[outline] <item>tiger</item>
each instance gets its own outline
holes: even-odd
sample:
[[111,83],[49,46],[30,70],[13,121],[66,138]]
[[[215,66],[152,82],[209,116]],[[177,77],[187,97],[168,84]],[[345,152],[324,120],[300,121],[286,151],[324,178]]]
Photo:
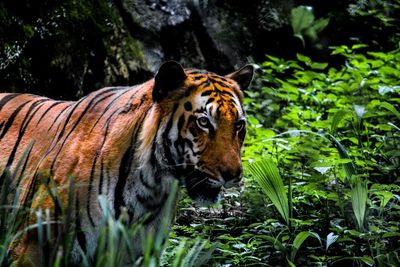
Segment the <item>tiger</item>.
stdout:
[[[118,218],[125,208],[132,224],[142,219],[145,214],[151,214],[145,226],[156,231],[159,227],[172,184],[176,179],[185,188],[190,198],[199,203],[216,203],[220,197],[222,189],[238,185],[242,177],[241,151],[246,133],[246,119],[243,107],[244,90],[248,88],[253,78],[254,67],[249,64],[229,74],[221,76],[209,71],[191,68],[185,70],[177,61],[167,61],[161,65],[153,78],[139,85],[124,87],[107,87],[93,92],[77,101],[61,101],[30,94],[0,93],[0,185],[9,173],[13,173],[14,177],[22,177],[18,184],[21,191],[19,198],[20,205],[28,205],[33,210],[56,209],[57,203],[46,191],[45,183],[50,177],[58,191],[62,205],[67,205],[68,184],[71,178],[80,186],[76,186],[73,193],[75,197],[74,212],[76,225],[85,230],[78,233],[73,243],[73,251],[80,249],[93,256],[99,235],[98,226],[102,213],[97,196],[104,196],[114,217]],[[11,251],[14,266],[40,266],[40,257],[38,240],[26,234],[13,244]],[[79,261],[78,255],[71,260]]]

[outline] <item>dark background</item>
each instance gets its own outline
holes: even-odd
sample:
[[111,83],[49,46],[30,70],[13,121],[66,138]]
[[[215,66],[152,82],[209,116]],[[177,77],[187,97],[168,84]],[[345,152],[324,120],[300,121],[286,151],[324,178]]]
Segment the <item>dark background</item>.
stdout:
[[[164,0],[42,0],[2,0],[0,4],[0,92],[30,92],[60,99],[75,99],[104,86],[117,85],[131,85],[145,81],[153,76],[161,62],[171,59],[179,61],[186,67],[196,67],[224,74],[234,70],[246,63],[259,63],[265,60],[265,53],[291,60],[298,52],[310,56],[317,61],[330,62],[333,66],[343,64],[342,59],[331,56],[329,47],[362,43],[368,44],[370,51],[388,51],[396,48],[399,12],[398,1],[321,1],[235,0],[229,1],[211,0],[207,1],[197,0],[190,1]],[[299,5],[312,6],[315,19],[329,19],[329,25],[318,33],[317,38],[304,37],[304,44],[294,34],[291,24],[291,10]]]

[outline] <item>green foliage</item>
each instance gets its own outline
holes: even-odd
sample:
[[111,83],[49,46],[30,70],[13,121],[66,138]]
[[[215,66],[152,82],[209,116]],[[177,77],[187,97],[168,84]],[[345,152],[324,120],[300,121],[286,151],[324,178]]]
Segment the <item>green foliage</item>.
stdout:
[[[281,228],[278,236],[273,235],[276,230],[265,220],[262,224],[264,229],[268,228],[268,240],[281,243],[274,249],[282,253],[282,248],[291,247],[287,265],[340,265],[354,263],[358,265],[379,266],[398,266],[400,259],[398,253],[399,242],[400,200],[399,120],[400,92],[399,88],[400,72],[400,49],[387,53],[379,52],[359,53],[367,47],[361,44],[350,47],[342,46],[332,48],[332,55],[344,57],[346,64],[339,69],[332,68],[327,63],[313,62],[311,58],[298,54],[297,61],[291,60],[287,61],[271,56],[260,66],[262,73],[257,85],[259,89],[248,92],[249,98],[245,100],[250,126],[244,158],[248,164],[264,156],[277,162],[282,178],[292,189],[292,199],[294,214],[291,218],[294,225],[292,234]],[[305,240],[303,246],[308,249],[299,259],[292,256],[297,247],[293,244],[304,239],[301,235],[296,239],[293,235],[303,233],[316,233],[323,238],[324,247],[314,244],[309,240]]]
[[[165,218],[161,223],[161,231],[155,233],[145,227],[144,220],[133,225],[126,225],[126,211],[118,218],[114,218],[107,201],[103,196],[99,196],[99,204],[103,213],[98,229],[99,237],[95,252],[95,258],[91,257],[88,252],[78,251],[81,258],[80,266],[126,266],[127,262],[131,266],[171,266],[175,267],[198,266],[207,262],[215,248],[206,241],[199,238],[192,240],[182,240],[178,246],[171,247],[163,253],[164,243],[168,236],[168,224],[178,188],[177,182],[173,184],[170,196],[167,201],[165,212]],[[9,253],[9,247],[15,240],[28,231],[34,231],[37,235],[41,256],[40,255],[41,266],[70,266],[73,244],[76,234],[76,230],[73,218],[75,212],[72,208],[76,202],[73,200],[74,178],[70,177],[69,193],[70,191],[67,207],[61,207],[61,214],[57,221],[51,218],[49,209],[44,211],[40,209],[33,211],[23,210],[18,203],[20,187],[10,187],[10,178],[15,177],[29,153],[29,147],[14,172],[10,174],[1,187],[0,220],[0,266],[10,266],[12,262]],[[36,217],[36,223],[27,226],[24,221],[28,212]],[[138,242],[142,242],[145,251],[142,256],[135,255],[135,248]],[[46,189],[49,194],[53,194],[55,200],[59,199],[58,194],[50,184]],[[53,235],[54,226],[59,230],[57,236]],[[47,254],[51,257],[43,257]],[[52,245],[48,247],[50,241]]]

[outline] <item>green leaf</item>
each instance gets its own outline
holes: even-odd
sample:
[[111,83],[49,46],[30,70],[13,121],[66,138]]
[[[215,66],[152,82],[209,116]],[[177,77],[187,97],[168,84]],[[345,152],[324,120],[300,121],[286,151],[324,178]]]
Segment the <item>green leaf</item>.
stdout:
[[380,207],[383,209],[389,202],[393,197],[394,199],[394,194],[392,192],[388,191],[380,191],[376,192],[373,192],[373,194],[377,195],[379,197],[380,201]]
[[329,65],[328,63],[312,62],[311,64],[311,68],[315,70],[323,70]]
[[330,232],[327,236],[326,245],[326,249],[325,247],[326,251],[327,251],[330,246],[335,242],[336,242],[339,237],[339,235],[335,235],[335,234],[331,232],[331,234]]
[[294,34],[300,34],[301,36],[301,32],[311,26],[314,21],[313,8],[309,6],[299,6],[297,7],[292,9],[291,14],[291,23]]
[[307,238],[311,236],[317,238],[320,242],[321,244],[321,240],[318,234],[314,232],[304,231],[296,235],[292,245],[292,249],[290,259],[292,261],[294,261],[298,250]]
[[312,63],[312,60],[308,57],[304,55],[298,53],[297,52],[296,57],[299,61],[306,63],[304,64],[309,65]]
[[394,106],[387,102],[383,102],[381,103],[381,107],[382,107],[390,111],[399,119],[400,119],[400,112],[398,112]]
[[314,22],[307,30],[306,28],[305,34],[313,40],[316,40],[317,38],[317,34],[327,27],[329,23],[329,18],[322,18],[324,19],[319,19]]
[[368,194],[367,183],[360,178],[359,177],[355,177],[351,191],[351,198],[353,211],[356,218],[356,220],[358,227],[358,229],[361,233],[364,229],[364,225],[366,209],[367,199]]
[[365,257],[361,257],[360,259],[361,261],[369,266],[374,266],[375,264],[375,262],[372,258],[364,256]]
[[337,131],[336,130],[339,124],[349,113],[347,110],[338,110],[335,114],[332,119],[331,128],[331,130],[333,133]]
[[352,50],[356,50],[361,48],[365,48],[369,46],[365,44],[356,44],[351,47]]
[[263,159],[254,163],[249,166],[250,173],[254,176],[254,178],[261,187],[268,197],[272,202],[287,224],[289,226],[290,214],[289,209],[289,205],[286,191],[282,180],[277,167],[275,163],[270,159]]
[[289,267],[296,267],[296,266],[292,261],[287,258],[286,259]]

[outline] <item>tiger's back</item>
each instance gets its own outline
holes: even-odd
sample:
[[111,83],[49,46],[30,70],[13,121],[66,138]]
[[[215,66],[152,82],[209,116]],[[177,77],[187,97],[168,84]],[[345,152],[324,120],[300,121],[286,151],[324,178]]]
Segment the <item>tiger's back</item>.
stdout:
[[[80,212],[79,224],[82,228],[96,227],[96,223],[101,216],[101,211],[97,201],[97,195],[102,194],[113,200],[115,195],[121,195],[116,186],[120,175],[121,161],[132,141],[133,132],[136,128],[136,135],[140,134],[137,127],[125,127],[129,125],[139,125],[149,107],[150,96],[146,88],[147,84],[139,88],[128,88],[118,87],[99,90],[76,102],[66,101],[57,101],[42,97],[25,94],[0,94],[0,119],[0,161],[1,182],[9,176],[13,178],[22,177],[19,186],[21,190],[20,199],[20,204],[29,203],[29,208],[54,209],[55,204],[50,195],[43,195],[50,183],[46,185],[42,182],[43,177],[53,179],[57,186],[59,196],[65,200],[68,193],[69,177],[74,177],[77,189],[75,197],[80,205]],[[95,237],[88,236],[81,239],[86,241],[80,245],[84,251],[95,247]],[[18,244],[12,252],[17,255],[22,254],[31,248]],[[17,182],[15,178],[11,183],[15,186]],[[122,207],[124,201],[118,201]],[[115,210],[119,211],[119,207],[115,206]],[[133,109],[135,114],[130,114]]]
[[[2,172],[1,179],[3,179],[7,171],[17,177],[22,173],[24,178],[21,184],[25,191],[30,189],[32,179],[40,172],[49,174],[59,184],[66,184],[69,176],[74,175],[78,182],[86,183],[97,167],[95,158],[102,159],[101,164],[109,166],[107,171],[111,172],[115,169],[112,164],[120,161],[129,140],[126,136],[130,136],[133,129],[127,127],[127,131],[114,131],[110,133],[110,128],[115,129],[128,124],[135,125],[142,114],[141,109],[132,106],[149,106],[149,96],[146,91],[145,85],[141,88],[128,88],[122,87],[106,88],[95,92],[76,102],[68,101],[57,101],[42,97],[25,94],[0,94],[0,143],[1,159],[0,168]],[[25,151],[28,155],[20,170],[14,169]],[[135,115],[123,116],[133,108],[135,109]],[[112,160],[107,160],[108,156],[112,156]],[[134,95],[141,95],[135,99]],[[114,121],[113,117],[119,119]]]
[[[246,67],[225,77],[199,70],[185,70],[176,62],[166,62],[160,69],[154,79],[134,87],[121,87],[105,88],[92,93],[78,101],[57,101],[42,97],[25,94],[0,94],[0,170],[2,182],[11,173],[13,178],[22,175],[20,205],[26,205],[33,210],[40,208],[54,210],[57,217],[58,204],[45,190],[53,180],[63,206],[67,206],[69,178],[74,179],[75,224],[78,229],[73,251],[73,261],[79,260],[78,247],[92,255],[96,246],[98,223],[102,215],[97,199],[98,195],[105,195],[114,217],[120,216],[122,206],[127,208],[130,223],[134,223],[147,213],[154,215],[146,227],[157,231],[163,216],[163,209],[173,180],[178,179],[185,185],[191,198],[203,201],[216,201],[222,186],[228,186],[237,182],[241,175],[240,151],[245,133],[245,120],[241,104],[242,98],[241,89],[246,88],[251,80],[253,68]],[[39,264],[38,244],[34,237],[26,234],[13,245],[12,252],[17,264],[35,266]]]

